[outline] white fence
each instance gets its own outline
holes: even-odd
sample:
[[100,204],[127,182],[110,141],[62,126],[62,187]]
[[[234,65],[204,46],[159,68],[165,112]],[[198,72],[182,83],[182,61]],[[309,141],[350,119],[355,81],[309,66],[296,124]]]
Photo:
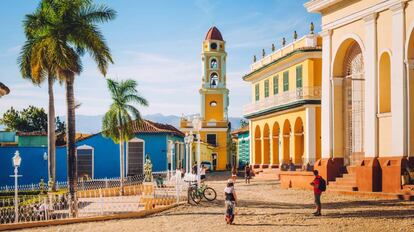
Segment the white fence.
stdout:
[[[107,179],[100,179],[78,182],[78,189],[76,195],[77,217],[86,217],[117,214],[131,212],[135,212],[161,206],[168,205],[181,201],[186,200],[186,183],[181,179],[181,175],[176,175],[170,172],[171,178],[167,179],[163,177],[163,181],[161,185],[155,181],[155,177],[153,183],[143,183],[144,175],[129,177],[125,179],[124,186],[124,190],[122,196],[119,186],[119,179],[115,178]],[[56,193],[31,195],[22,195],[18,197],[18,217],[16,220],[14,196],[10,193],[14,191],[14,187],[1,188],[0,193],[0,224],[19,223],[48,220],[57,220],[70,218],[69,204],[70,200],[70,196],[67,191],[67,183],[60,183],[59,189]],[[43,190],[43,186],[35,185],[29,185],[19,186],[19,190],[23,191],[28,190]],[[164,176],[168,173],[163,172],[161,173],[154,173],[154,177]]]

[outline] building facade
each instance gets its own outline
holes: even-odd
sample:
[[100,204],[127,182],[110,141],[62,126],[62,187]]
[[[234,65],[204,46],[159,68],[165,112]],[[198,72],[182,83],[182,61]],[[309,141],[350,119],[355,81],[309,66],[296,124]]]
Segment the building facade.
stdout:
[[[207,33],[202,45],[202,70],[201,87],[199,91],[201,100],[201,117],[202,119],[201,140],[215,146],[215,151],[211,155],[214,164],[216,163],[217,170],[223,170],[227,168],[230,160],[229,156],[230,130],[230,126],[228,118],[229,95],[229,91],[226,86],[226,60],[227,54],[225,50],[225,42],[220,32],[216,27],[211,27]],[[189,133],[192,129],[191,119],[183,118],[180,123],[181,130]]]
[[347,167],[348,172],[354,173],[355,179],[352,186],[361,191],[399,192],[402,188],[401,177],[408,166],[414,167],[414,0],[366,0],[356,1],[334,0],[314,0],[306,3],[305,6],[309,12],[322,14],[322,44],[323,48],[322,77],[322,159],[315,167],[332,182],[342,174],[343,166]]
[[235,143],[236,147],[236,160],[235,164],[237,168],[244,168],[250,161],[250,138],[249,127],[248,125],[246,126],[241,128],[237,130],[231,132],[231,134]]
[[[125,176],[131,176],[143,173],[143,167],[146,155],[148,155],[152,162],[154,172],[173,170],[180,167],[185,167],[184,144],[183,133],[171,125],[157,123],[145,120],[141,125],[134,123],[133,128],[135,135],[131,140],[125,143]],[[119,177],[120,169],[120,152],[119,144],[115,144],[110,138],[103,137],[102,132],[76,140],[77,152],[77,162],[78,178],[89,179],[108,178]],[[9,185],[13,185],[13,179],[8,176],[13,173],[11,160],[15,152],[19,151],[22,158],[22,163],[19,169],[19,174],[24,176],[19,179],[19,183],[26,184],[39,183],[40,179],[44,178],[47,183],[47,172],[48,168],[47,163],[47,146],[17,146],[15,147],[0,147],[0,186]],[[65,145],[56,147],[56,175],[57,181],[67,181],[67,154]]]
[[321,38],[313,33],[299,38],[266,56],[256,61],[251,66],[251,71],[243,77],[244,81],[249,82],[251,88],[252,102],[244,107],[243,112],[245,118],[249,119],[250,143],[250,163],[256,168],[277,168],[282,164],[291,161],[296,165],[311,164],[321,157],[320,125],[321,69],[322,63]]

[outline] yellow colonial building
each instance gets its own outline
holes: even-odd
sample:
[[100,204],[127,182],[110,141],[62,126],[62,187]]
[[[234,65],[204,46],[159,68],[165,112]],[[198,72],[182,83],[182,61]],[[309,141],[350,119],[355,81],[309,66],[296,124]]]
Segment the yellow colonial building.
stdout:
[[[205,39],[202,44],[202,67],[201,87],[199,91],[201,100],[201,117],[202,119],[201,140],[215,147],[213,152],[210,154],[213,165],[217,170],[223,170],[227,168],[230,160],[229,156],[230,152],[228,151],[230,142],[230,128],[228,119],[229,91],[226,87],[226,60],[227,54],[225,50],[225,42],[220,32],[216,27],[211,27],[207,33]],[[183,132],[188,132],[192,130],[192,123],[188,118],[184,117],[180,123],[180,127]]]
[[[338,176],[348,179],[346,187],[352,190],[397,192],[404,188],[401,178],[409,167],[414,168],[414,0],[314,0],[306,3],[305,6],[309,12],[320,13],[322,17],[322,114],[322,160],[315,167],[331,181],[338,182]],[[347,167],[348,174],[343,173],[343,166]]]
[[298,39],[295,32],[294,41],[288,44],[283,43],[283,47],[277,50],[272,45],[272,53],[265,55],[263,49],[263,57],[252,64],[250,72],[244,76],[243,80],[250,83],[252,99],[250,104],[244,106],[243,113],[245,118],[249,119],[250,141],[250,162],[256,168],[276,168],[283,163],[288,163],[290,159],[295,165],[312,164],[321,157],[320,116],[322,61],[321,38],[313,33],[313,28],[311,33]]

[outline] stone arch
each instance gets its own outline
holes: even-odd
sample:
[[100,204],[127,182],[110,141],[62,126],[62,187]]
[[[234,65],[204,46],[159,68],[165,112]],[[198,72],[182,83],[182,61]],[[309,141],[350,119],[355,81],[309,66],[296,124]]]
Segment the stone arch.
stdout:
[[262,162],[261,155],[262,157],[261,146],[261,131],[259,126],[257,125],[255,129],[254,136],[254,144],[255,148],[254,153],[254,164],[261,164]]
[[288,119],[287,118],[284,122],[283,129],[283,161],[284,163],[288,163],[290,158],[290,147],[291,129],[291,125]]
[[272,151],[272,164],[277,165],[279,165],[279,158],[280,160],[279,153],[279,145],[280,131],[280,127],[277,121],[273,124],[272,133],[272,146],[273,144]]
[[267,164],[266,165],[270,164],[270,130],[268,124],[266,123],[263,130],[263,164]]
[[299,117],[298,117],[295,122],[294,129],[294,142],[295,146],[294,163],[297,164],[301,164],[303,163],[304,147],[304,135],[303,122],[301,118]]
[[345,165],[349,165],[358,162],[364,154],[364,117],[365,109],[364,105],[365,91],[365,80],[363,48],[361,44],[362,43],[353,38],[347,38],[340,44],[335,53],[332,67],[333,83],[333,117],[335,122],[333,126],[334,154],[337,158],[343,156]]

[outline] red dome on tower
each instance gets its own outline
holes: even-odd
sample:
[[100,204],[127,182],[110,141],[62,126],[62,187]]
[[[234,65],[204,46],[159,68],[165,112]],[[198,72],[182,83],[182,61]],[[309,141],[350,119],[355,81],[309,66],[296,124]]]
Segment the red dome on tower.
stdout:
[[223,39],[220,31],[214,26],[212,27],[208,30],[208,31],[206,35],[205,40],[218,40],[223,41]]

